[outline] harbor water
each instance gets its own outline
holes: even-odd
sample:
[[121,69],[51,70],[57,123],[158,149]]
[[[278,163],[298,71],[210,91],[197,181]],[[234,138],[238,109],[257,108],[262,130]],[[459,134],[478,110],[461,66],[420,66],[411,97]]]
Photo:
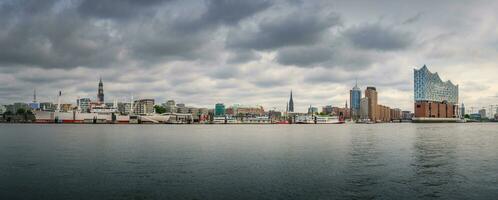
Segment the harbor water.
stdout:
[[300,125],[160,125],[56,124],[0,124],[0,199],[229,199],[496,199],[498,195],[498,123],[434,124],[391,123],[386,124]]

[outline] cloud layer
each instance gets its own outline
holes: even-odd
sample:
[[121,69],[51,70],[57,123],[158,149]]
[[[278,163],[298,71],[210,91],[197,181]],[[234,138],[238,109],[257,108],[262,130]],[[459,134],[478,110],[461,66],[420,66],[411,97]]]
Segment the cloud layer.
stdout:
[[495,82],[498,71],[498,36],[496,4],[483,1],[466,2],[463,6],[447,1],[432,2],[428,1],[379,1],[374,4],[370,1],[336,1],[262,0],[242,1],[220,0],[148,0],[144,1],[53,0],[42,1],[32,0],[0,0],[0,103],[30,102],[33,89],[37,89],[40,100],[52,102],[60,89],[64,94],[64,101],[74,102],[77,97],[96,97],[98,76],[104,77],[106,98],[124,100],[134,97],[155,98],[159,103],[171,98],[191,105],[211,107],[218,102],[262,105],[268,108],[284,109],[289,91],[293,90],[297,110],[302,112],[310,105],[343,105],[356,78],[363,88],[368,85],[378,86],[380,103],[412,111],[412,69],[427,64],[432,71],[437,71],[443,77],[461,85],[460,99],[467,104],[478,107],[497,103],[498,87]]

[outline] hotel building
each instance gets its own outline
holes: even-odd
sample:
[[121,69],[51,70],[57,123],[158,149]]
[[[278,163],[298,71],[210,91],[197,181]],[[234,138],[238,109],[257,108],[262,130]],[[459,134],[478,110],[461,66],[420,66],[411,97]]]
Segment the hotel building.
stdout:
[[455,85],[450,81],[443,82],[437,73],[431,73],[425,65],[420,69],[414,69],[414,86],[415,114],[415,118],[454,118],[458,117],[458,85]]

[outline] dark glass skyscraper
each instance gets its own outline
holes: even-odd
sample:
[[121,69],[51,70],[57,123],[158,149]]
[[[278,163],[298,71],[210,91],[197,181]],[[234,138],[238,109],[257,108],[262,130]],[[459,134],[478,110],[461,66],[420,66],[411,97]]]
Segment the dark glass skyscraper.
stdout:
[[288,111],[290,112],[294,112],[294,105],[293,100],[292,91],[291,89],[290,95],[290,99],[288,105]]
[[104,103],[104,97],[103,84],[102,79],[101,77],[99,83],[98,88],[98,92],[97,96],[98,100],[100,103]]

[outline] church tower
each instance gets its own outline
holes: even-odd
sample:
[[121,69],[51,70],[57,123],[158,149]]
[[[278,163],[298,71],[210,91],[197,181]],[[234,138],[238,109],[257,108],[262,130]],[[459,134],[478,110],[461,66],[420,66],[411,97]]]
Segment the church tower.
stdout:
[[290,95],[290,99],[288,105],[288,111],[290,112],[294,112],[294,107],[293,98],[292,91],[291,89]]
[[100,103],[104,103],[104,97],[103,84],[102,79],[101,77],[99,83],[98,88],[98,92],[97,96],[99,104]]

